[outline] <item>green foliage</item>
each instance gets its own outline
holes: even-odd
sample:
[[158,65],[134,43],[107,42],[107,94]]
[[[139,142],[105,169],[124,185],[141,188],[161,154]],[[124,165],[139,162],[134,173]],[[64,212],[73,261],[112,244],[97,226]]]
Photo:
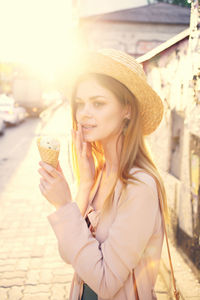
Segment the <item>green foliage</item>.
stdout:
[[183,0],[152,0],[154,1],[149,0],[148,3],[150,4],[154,3],[159,2],[167,3],[181,6],[185,7],[189,7],[192,5],[189,3],[187,3],[191,1]]

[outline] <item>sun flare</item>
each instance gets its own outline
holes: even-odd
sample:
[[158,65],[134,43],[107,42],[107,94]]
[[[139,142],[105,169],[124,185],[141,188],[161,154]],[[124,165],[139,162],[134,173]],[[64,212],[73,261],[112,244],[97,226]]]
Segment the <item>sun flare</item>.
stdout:
[[0,26],[1,46],[0,61],[19,62],[26,64],[42,77],[53,78],[55,72],[60,68],[74,60],[76,52],[80,50],[81,46],[77,36],[77,32],[72,15],[72,5],[70,0],[17,0],[19,1],[11,0],[0,0]]

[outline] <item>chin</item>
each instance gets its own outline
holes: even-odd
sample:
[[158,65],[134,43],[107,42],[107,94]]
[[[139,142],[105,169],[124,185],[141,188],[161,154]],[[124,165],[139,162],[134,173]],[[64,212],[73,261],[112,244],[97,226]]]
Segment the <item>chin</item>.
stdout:
[[86,134],[84,136],[84,140],[88,142],[100,142],[106,140],[107,140],[108,136],[107,135],[105,136],[97,135],[99,136],[95,135],[90,134],[92,135]]
[[97,140],[93,138],[88,136],[84,136],[84,140],[87,142],[95,142]]

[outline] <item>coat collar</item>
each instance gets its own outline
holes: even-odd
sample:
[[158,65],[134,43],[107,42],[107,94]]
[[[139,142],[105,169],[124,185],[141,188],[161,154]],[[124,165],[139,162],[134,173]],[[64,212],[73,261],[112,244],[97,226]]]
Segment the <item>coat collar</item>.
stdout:
[[89,200],[89,205],[91,204],[96,194],[99,187],[100,182],[102,177],[103,171],[103,170],[102,168],[99,172],[99,173],[94,186],[90,193]]
[[[102,177],[103,171],[103,169],[102,168],[99,172],[97,179],[93,188],[90,193],[89,200],[89,206],[90,206],[98,190],[100,182]],[[116,202],[119,197],[120,197],[121,193],[121,192],[123,185],[121,181],[121,180],[118,179],[115,187],[114,194],[114,198]],[[131,174],[135,172],[136,170],[140,170],[140,168],[136,167],[132,167],[134,168],[131,168],[130,172]]]

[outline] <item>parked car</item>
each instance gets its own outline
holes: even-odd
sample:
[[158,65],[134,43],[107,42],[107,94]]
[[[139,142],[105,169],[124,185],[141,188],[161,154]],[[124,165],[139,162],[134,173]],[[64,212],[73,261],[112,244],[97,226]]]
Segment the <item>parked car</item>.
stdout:
[[0,117],[0,135],[3,135],[4,133],[5,128],[5,124],[4,120]]
[[26,110],[22,107],[17,105],[14,98],[10,96],[4,95],[6,94],[1,94],[0,97],[0,116],[6,124],[15,125],[19,124],[20,122],[24,121],[27,116],[27,114]]

